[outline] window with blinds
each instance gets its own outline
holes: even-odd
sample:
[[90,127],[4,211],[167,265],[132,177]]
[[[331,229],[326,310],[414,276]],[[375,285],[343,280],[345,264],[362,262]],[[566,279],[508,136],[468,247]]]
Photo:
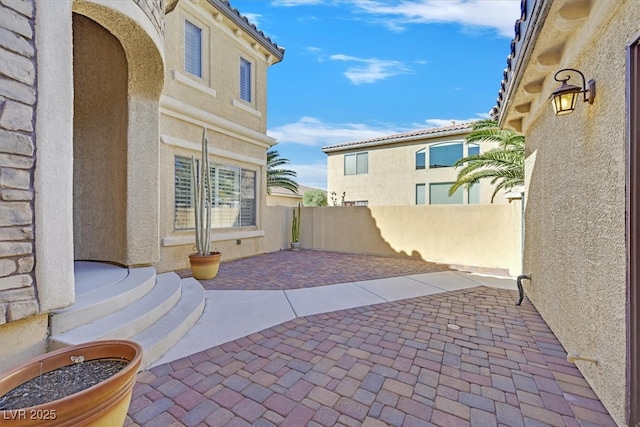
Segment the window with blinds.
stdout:
[[183,157],[175,157],[174,165],[175,172],[174,185],[175,190],[174,211],[174,225],[176,229],[189,229],[195,227],[194,222],[193,199],[191,188],[191,159]]
[[251,102],[251,63],[243,58],[240,58],[240,98],[246,101]]
[[184,65],[186,71],[198,77],[202,77],[202,30],[190,22],[185,20],[185,44],[184,48],[185,54]]
[[[239,168],[224,165],[212,164],[209,171],[212,185],[212,228],[226,228],[256,226],[256,172]],[[175,214],[174,225],[175,229],[194,229],[193,201],[191,187],[191,160],[185,157],[175,156],[175,199],[174,210]]]

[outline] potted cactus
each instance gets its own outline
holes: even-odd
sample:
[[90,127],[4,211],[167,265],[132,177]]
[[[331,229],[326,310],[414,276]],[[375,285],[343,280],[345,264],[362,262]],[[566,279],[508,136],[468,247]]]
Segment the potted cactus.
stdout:
[[218,272],[221,255],[217,250],[211,251],[210,245],[211,241],[211,214],[212,202],[210,170],[208,148],[208,140],[206,134],[206,128],[203,129],[201,160],[198,163],[193,155],[192,158],[192,186],[194,206],[195,224],[195,242],[194,253],[189,255],[190,263],[193,277],[197,279],[206,280],[214,278]]
[[300,234],[301,206],[299,201],[297,207],[293,209],[292,230],[292,241],[290,244],[290,250],[300,250],[300,245],[299,238]]

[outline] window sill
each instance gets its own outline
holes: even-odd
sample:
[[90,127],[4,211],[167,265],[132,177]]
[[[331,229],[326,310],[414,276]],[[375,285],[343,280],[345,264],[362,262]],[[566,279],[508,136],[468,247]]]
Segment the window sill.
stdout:
[[[247,231],[236,231],[217,233],[212,232],[211,241],[212,242],[230,241],[240,239],[256,238],[265,236],[265,230],[249,230]],[[195,235],[193,231],[187,235],[177,236],[171,236],[162,238],[161,243],[163,247],[191,245],[195,244]]]
[[185,85],[200,91],[212,97],[216,97],[217,93],[215,89],[198,82],[187,76],[173,69],[173,79]]
[[259,111],[241,102],[234,99],[233,101],[232,99],[232,105],[240,109],[250,113],[254,115],[259,118],[262,117],[262,113]]

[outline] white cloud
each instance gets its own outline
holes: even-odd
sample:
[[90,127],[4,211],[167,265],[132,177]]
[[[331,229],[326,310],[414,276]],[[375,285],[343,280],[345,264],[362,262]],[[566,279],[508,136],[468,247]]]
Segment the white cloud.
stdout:
[[397,133],[403,131],[384,126],[376,127],[364,124],[350,123],[326,123],[314,117],[302,117],[296,122],[287,124],[269,129],[267,133],[274,138],[280,143],[290,143],[299,144],[307,146],[322,146],[377,137]]
[[326,190],[327,186],[327,166],[326,162],[319,162],[312,164],[297,164],[299,165],[292,164],[288,165],[288,168],[297,172],[297,176],[295,179],[298,184],[310,187]]
[[390,29],[397,31],[403,29],[406,24],[457,23],[465,27],[474,29],[483,28],[490,28],[495,30],[502,36],[510,38],[514,36],[514,24],[520,13],[520,0],[409,0],[391,5],[385,2],[373,0],[353,0],[354,6],[364,13],[385,17],[384,22]]
[[400,61],[390,60],[384,60],[373,58],[361,58],[340,54],[330,55],[330,59],[338,61],[354,62],[365,65],[352,65],[343,73],[353,84],[357,85],[376,82],[396,75],[411,73],[411,69]]

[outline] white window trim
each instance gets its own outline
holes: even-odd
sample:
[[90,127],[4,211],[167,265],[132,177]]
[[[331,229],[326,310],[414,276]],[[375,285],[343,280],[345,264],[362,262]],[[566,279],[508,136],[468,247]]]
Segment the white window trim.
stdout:
[[[185,85],[195,89],[215,98],[217,94],[216,90],[206,85],[195,80],[187,75],[180,72],[176,70],[173,70],[173,79]],[[198,76],[193,76],[196,78]]]

